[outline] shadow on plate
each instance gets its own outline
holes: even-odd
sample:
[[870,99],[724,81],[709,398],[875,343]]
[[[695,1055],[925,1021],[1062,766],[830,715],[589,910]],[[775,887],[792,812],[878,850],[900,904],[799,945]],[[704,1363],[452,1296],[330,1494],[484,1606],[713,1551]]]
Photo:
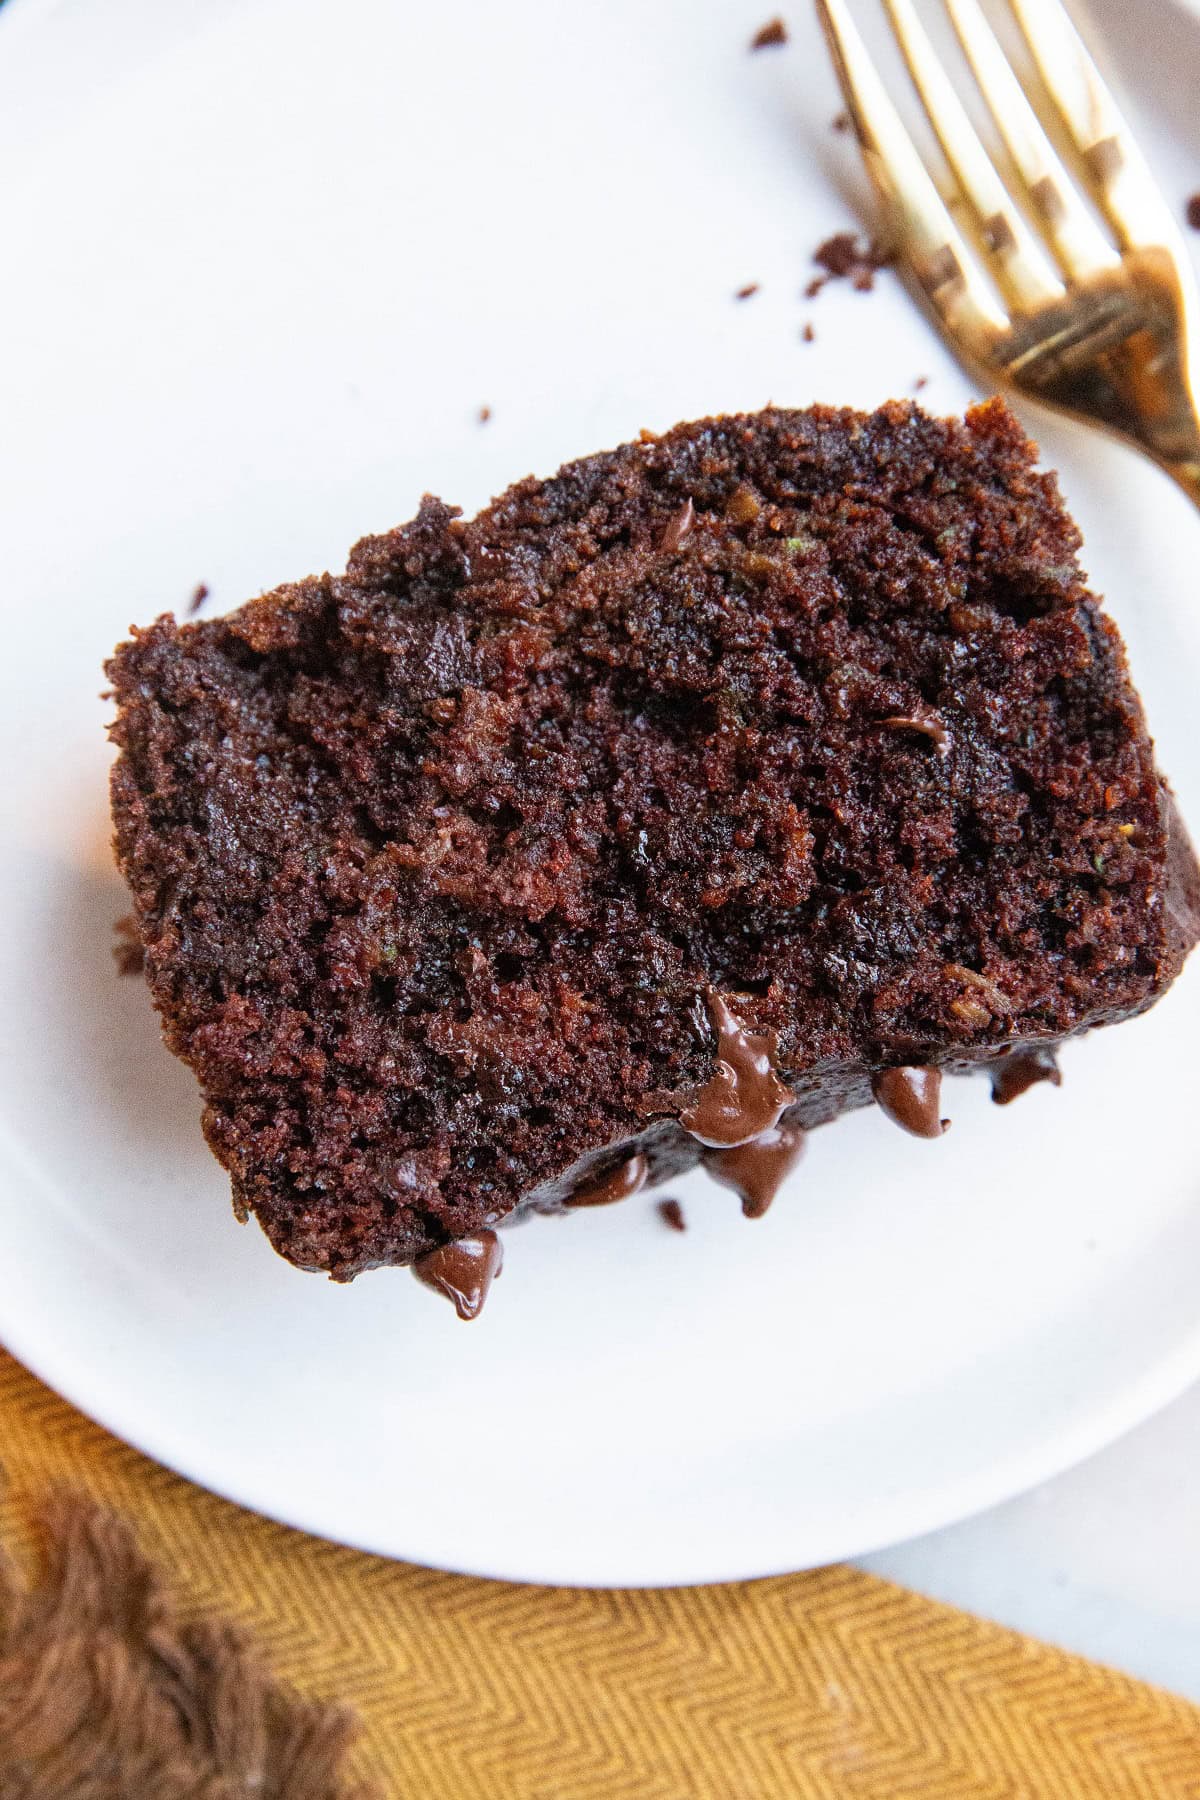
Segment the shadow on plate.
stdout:
[[71,969],[73,979],[61,1002],[71,1013],[61,1021],[68,1032],[83,1029],[94,1053],[88,1087],[119,1119],[119,1129],[135,1140],[143,1151],[190,1158],[199,1146],[207,1162],[199,1128],[201,1103],[194,1078],[166,1048],[148,990],[140,976],[122,976],[113,953],[118,940],[115,923],[130,912],[130,896],[108,849],[106,822],[97,821],[94,849],[63,883],[51,929],[62,966]]

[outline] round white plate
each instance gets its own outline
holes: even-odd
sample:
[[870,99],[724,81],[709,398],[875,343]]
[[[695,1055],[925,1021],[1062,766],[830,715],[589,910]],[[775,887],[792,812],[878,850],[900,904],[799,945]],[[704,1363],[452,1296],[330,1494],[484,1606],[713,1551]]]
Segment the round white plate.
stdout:
[[[226,1181],[201,1144],[193,1079],[162,1048],[144,987],[113,975],[111,925],[127,906],[107,850],[101,658],[125,629],[209,585],[216,606],[342,559],[355,536],[407,518],[425,487],[472,508],[516,477],[690,415],[817,398],[871,405],[927,376],[926,403],[958,410],[972,391],[894,279],[802,301],[812,246],[852,217],[853,151],[828,125],[839,104],[806,6],[796,10],[790,47],[747,55],[761,0],[607,0],[607,4],[274,0],[178,7],[172,31],[139,0],[109,0],[102,35],[81,5],[18,0],[0,16],[0,227],[8,271],[0,292],[0,559],[6,634],[0,714],[4,828],[0,883],[0,1336],[35,1371],[112,1430],[202,1483],[284,1520],[385,1553],[487,1574],[570,1583],[672,1583],[755,1575],[847,1556],[961,1516],[1067,1465],[1170,1398],[1200,1371],[1200,1193],[1193,1114],[1200,966],[1148,1017],[1068,1050],[1064,1086],[995,1110],[978,1082],[951,1091],[954,1132],[928,1146],[865,1114],[814,1135],[804,1168],[765,1221],[748,1225],[725,1190],[679,1182],[688,1234],[664,1230],[651,1199],[511,1234],[504,1280],[473,1328],[402,1273],[380,1272],[345,1290],[291,1270],[230,1216]],[[1195,693],[1200,670],[1200,522],[1158,474],[1079,430],[1035,420],[1088,538],[1087,562],[1120,622],[1183,806],[1200,819]],[[1188,176],[1165,76],[1152,151],[1181,196]]]

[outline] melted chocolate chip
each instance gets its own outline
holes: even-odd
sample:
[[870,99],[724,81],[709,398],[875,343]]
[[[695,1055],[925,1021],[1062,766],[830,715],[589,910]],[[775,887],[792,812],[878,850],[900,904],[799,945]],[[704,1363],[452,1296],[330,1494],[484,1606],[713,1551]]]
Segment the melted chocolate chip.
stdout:
[[903,1066],[885,1069],[872,1078],[872,1087],[875,1098],[881,1108],[892,1121],[911,1134],[924,1138],[938,1138],[948,1127],[950,1122],[939,1118],[941,1071],[933,1067]]
[[666,524],[659,539],[659,549],[668,553],[677,552],[683,548],[691,536],[695,525],[695,512],[693,502],[690,495],[681,507]]
[[908,730],[927,736],[936,746],[939,754],[946,754],[949,744],[949,732],[938,716],[931,713],[915,713],[911,714],[890,716],[879,721],[885,729]]
[[1007,1105],[1038,1083],[1046,1081],[1057,1087],[1061,1085],[1061,1074],[1054,1052],[1043,1047],[1009,1051],[989,1068],[992,1085],[992,1100],[999,1105]]
[[707,1147],[725,1149],[746,1144],[777,1125],[780,1115],[793,1096],[774,1069],[775,1037],[747,1032],[719,994],[710,987],[704,995],[711,1021],[718,1034],[717,1063],[713,1074],[692,1103],[679,1114],[682,1127]]
[[680,1201],[672,1196],[659,1201],[657,1210],[661,1219],[666,1226],[676,1232],[683,1232],[687,1229],[685,1216]]
[[763,1216],[773,1201],[782,1183],[802,1157],[806,1134],[798,1127],[780,1123],[747,1143],[728,1149],[706,1149],[702,1159],[705,1169],[714,1180],[740,1194],[744,1217],[755,1218]]
[[646,1183],[648,1172],[646,1157],[640,1153],[636,1153],[599,1178],[583,1182],[563,1203],[569,1207],[605,1205],[623,1200],[638,1192]]
[[451,1300],[460,1319],[467,1321],[475,1319],[483,1307],[493,1280],[502,1272],[503,1250],[497,1234],[489,1229],[477,1233],[446,1244],[418,1258],[412,1265],[413,1273],[418,1280]]

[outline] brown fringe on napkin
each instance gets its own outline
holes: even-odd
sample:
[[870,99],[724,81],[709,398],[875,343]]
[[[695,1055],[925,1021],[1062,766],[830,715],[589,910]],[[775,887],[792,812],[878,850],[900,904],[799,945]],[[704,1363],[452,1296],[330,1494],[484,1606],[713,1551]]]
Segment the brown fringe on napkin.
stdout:
[[346,1752],[357,1728],[345,1709],[306,1701],[275,1682],[244,1631],[220,1618],[183,1622],[160,1574],[139,1551],[133,1533],[121,1519],[80,1495],[61,1489],[44,1508],[41,1524],[42,1567],[36,1585],[24,1587],[12,1559],[0,1551],[0,1795],[5,1800],[367,1800],[371,1790],[348,1784],[342,1773]]

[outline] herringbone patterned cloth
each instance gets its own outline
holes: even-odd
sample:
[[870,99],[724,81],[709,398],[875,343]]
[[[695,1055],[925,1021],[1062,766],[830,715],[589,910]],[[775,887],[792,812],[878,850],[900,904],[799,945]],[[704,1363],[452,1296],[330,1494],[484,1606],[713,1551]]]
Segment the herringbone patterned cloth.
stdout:
[[229,1614],[252,1627],[278,1672],[312,1697],[348,1700],[365,1722],[357,1768],[398,1800],[865,1800],[1200,1800],[1200,1709],[1144,1685],[844,1568],[746,1584],[644,1593],[534,1589],[445,1575],[341,1549],[250,1515],[166,1472],[91,1424],[0,1352],[0,1444],[9,1482],[0,1525],[19,1539],[27,1497],[61,1481],[85,1488],[129,1519],[188,1607]]

